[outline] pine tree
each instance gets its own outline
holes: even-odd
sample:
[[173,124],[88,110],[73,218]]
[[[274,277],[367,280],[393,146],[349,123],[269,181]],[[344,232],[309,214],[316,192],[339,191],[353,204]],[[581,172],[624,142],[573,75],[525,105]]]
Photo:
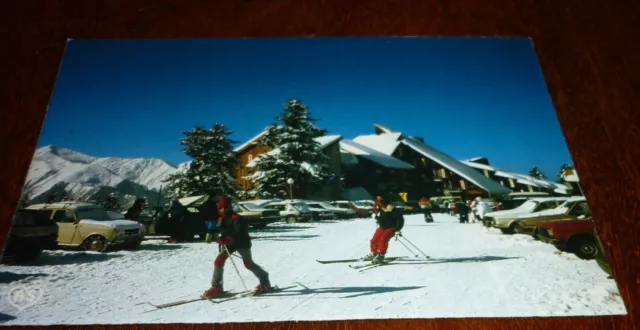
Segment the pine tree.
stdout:
[[309,109],[297,100],[289,100],[280,114],[275,119],[281,123],[270,125],[261,143],[275,149],[271,152],[257,156],[254,162],[258,171],[246,178],[254,183],[254,188],[246,194],[253,197],[270,198],[276,198],[289,197],[290,188],[287,182],[289,178],[295,180],[292,189],[294,197],[303,197],[308,195],[325,185],[331,176],[327,163],[328,157],[322,153],[315,138],[326,135],[326,130],[320,129],[312,124],[319,120],[310,116]]
[[529,175],[532,177],[542,180],[546,179],[546,176],[539,170],[537,166],[533,166],[529,172]]
[[180,144],[184,147],[183,152],[192,159],[187,169],[183,172],[178,172],[168,177],[165,181],[170,182],[167,190],[176,195],[187,196],[210,194],[226,194],[232,196],[237,196],[237,186],[235,180],[230,174],[236,163],[236,158],[233,148],[233,141],[228,138],[233,132],[227,130],[224,125],[216,123],[213,127],[209,129],[198,126],[190,131],[184,132],[185,137],[180,139]]

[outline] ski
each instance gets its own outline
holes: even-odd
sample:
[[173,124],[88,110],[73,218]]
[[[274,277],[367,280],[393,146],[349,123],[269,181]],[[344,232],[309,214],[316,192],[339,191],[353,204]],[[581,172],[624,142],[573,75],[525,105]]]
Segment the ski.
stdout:
[[219,296],[210,298],[202,297],[177,301],[161,304],[156,305],[148,302],[148,304],[158,309],[160,309],[177,306],[186,304],[199,301],[208,300],[214,301],[219,299],[228,298],[247,293],[251,293],[253,291],[243,291],[239,292],[227,292]]
[[[363,258],[358,258],[354,259],[350,259],[334,260],[315,260],[318,262],[322,264],[340,263],[357,262],[364,262]],[[408,256],[399,256],[395,257],[391,257],[385,258],[387,260],[394,260],[404,258],[408,258]]]
[[245,292],[226,298],[227,299],[215,300],[212,302],[216,303],[220,303],[232,300],[248,297],[254,297],[267,296],[274,293],[278,293],[291,288],[296,287],[296,285],[291,285],[293,286],[282,287],[274,286],[272,291],[263,293],[257,293],[253,291]]

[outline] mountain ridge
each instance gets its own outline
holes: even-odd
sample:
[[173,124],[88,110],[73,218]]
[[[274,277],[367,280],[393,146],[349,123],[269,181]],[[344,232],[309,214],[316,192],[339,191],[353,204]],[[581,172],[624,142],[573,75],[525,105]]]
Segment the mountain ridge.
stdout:
[[40,201],[46,198],[52,190],[63,189],[75,198],[82,199],[97,198],[96,194],[100,192],[115,192],[120,196],[143,195],[139,197],[158,198],[158,191],[167,184],[161,181],[177,171],[187,162],[176,165],[158,158],[95,157],[67,148],[54,145],[47,145],[36,149],[26,178],[25,189],[29,190],[30,197],[35,201]]

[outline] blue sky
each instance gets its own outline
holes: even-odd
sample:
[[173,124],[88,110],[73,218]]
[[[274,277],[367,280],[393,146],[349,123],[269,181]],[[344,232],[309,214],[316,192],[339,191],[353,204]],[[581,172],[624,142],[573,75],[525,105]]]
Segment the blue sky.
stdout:
[[68,43],[38,146],[57,145],[95,156],[132,157],[154,157],[177,163],[188,160],[178,142],[183,132],[197,125],[209,126],[218,121],[235,132],[232,138],[243,143],[273,122],[287,100],[296,97],[307,105],[313,116],[321,118],[317,125],[349,139],[362,134],[373,134],[373,124],[378,123],[410,135],[422,136],[427,143],[456,158],[488,157],[492,165],[511,171],[526,172],[535,164],[550,177],[555,176],[561,164],[572,162],[541,73],[535,52],[529,38],[287,38],[283,39],[178,39],[156,40],[73,40]]

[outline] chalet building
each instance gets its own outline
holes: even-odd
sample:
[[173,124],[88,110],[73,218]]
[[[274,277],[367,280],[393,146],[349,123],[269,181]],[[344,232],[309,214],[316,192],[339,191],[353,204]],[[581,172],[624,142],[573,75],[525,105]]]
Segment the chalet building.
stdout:
[[[512,190],[514,192],[541,192],[548,193],[552,195],[569,195],[571,190],[569,186],[545,180],[535,178],[528,175],[506,172],[491,166],[486,158],[475,158],[463,162],[489,178]],[[482,160],[482,163],[477,162],[477,160]]]
[[258,155],[271,151],[273,148],[259,144],[260,139],[266,135],[267,131],[265,130],[243,144],[235,148],[234,151],[238,160],[234,170],[234,176],[236,179],[239,189],[245,191],[252,189],[254,184],[250,181],[243,178],[256,172],[256,169],[247,167],[247,164],[251,163]]
[[[403,161],[351,140],[341,140],[340,145],[341,151],[342,169],[345,179],[344,185],[345,191],[345,196],[349,196],[349,191],[365,190],[369,196],[386,195],[397,192],[404,191],[406,186],[412,178],[411,175],[415,167]],[[350,196],[354,199],[364,199],[366,196],[358,197]]]
[[400,132],[394,131],[378,124],[374,125],[376,134],[359,136],[354,139],[355,142],[386,155],[400,160],[413,166],[415,171],[406,174],[410,180],[404,180],[399,192],[407,192],[409,200],[416,200],[423,196],[440,196],[448,194],[458,194],[470,196],[478,195],[487,197],[492,196],[506,196],[511,190],[488,178],[472,168],[425,143],[421,137],[406,136]]
[[[273,148],[260,144],[260,140],[266,135],[267,131],[265,130],[245,143],[237,147],[235,150],[238,160],[235,170],[235,177],[241,190],[246,191],[252,189],[254,186],[250,180],[246,180],[245,177],[254,173],[259,170],[255,165],[255,160],[259,155],[267,153],[276,152]],[[343,138],[339,135],[317,137],[315,140],[319,143],[319,147],[329,160],[328,165],[333,175],[331,182],[326,185],[321,191],[312,196],[297,196],[301,197],[332,200],[340,197],[341,189],[341,184],[340,180],[341,174],[341,161],[340,146],[339,142]]]

